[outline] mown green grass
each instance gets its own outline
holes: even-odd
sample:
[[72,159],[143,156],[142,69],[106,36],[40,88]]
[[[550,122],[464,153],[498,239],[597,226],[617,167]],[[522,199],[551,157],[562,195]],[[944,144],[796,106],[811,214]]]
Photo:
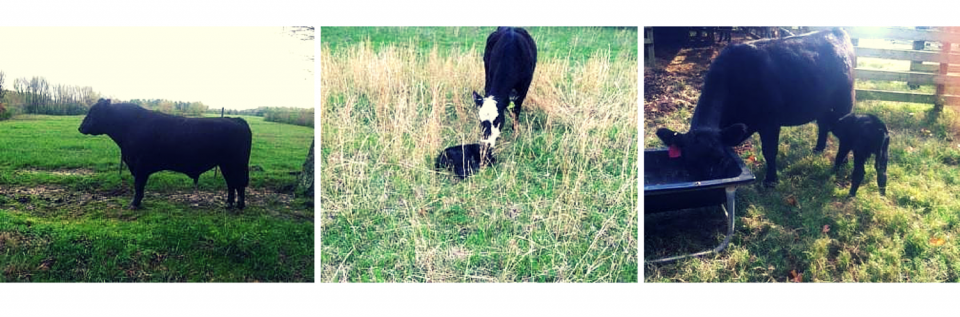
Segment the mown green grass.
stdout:
[[[461,50],[429,40],[430,34],[459,32],[455,29],[332,28],[322,28],[321,121],[321,280],[327,282],[635,282],[637,278],[637,91],[637,56],[613,55],[606,47],[636,47],[636,27],[620,41],[608,40],[603,49],[586,54],[587,59],[575,62],[565,52],[585,50],[578,41],[542,46],[535,76],[518,128],[510,118],[496,148],[498,163],[460,182],[448,172],[434,172],[434,159],[444,147],[479,141],[478,121],[470,90],[483,91],[482,49]],[[554,30],[530,29],[539,44],[593,36],[598,29],[563,28]],[[482,44],[491,28],[472,31],[468,37],[462,27],[460,38]],[[327,32],[359,38],[369,35],[370,41],[340,43]],[[407,43],[422,45],[422,49],[411,49]]]
[[122,179],[118,174],[119,148],[106,136],[81,135],[77,130],[84,116],[59,116],[27,115],[0,122],[0,215],[0,281],[90,282],[157,281],[313,281],[314,259],[312,198],[292,198],[290,194],[296,176],[289,174],[300,170],[313,136],[313,129],[267,122],[257,117],[245,117],[254,134],[251,158],[250,186],[247,190],[247,208],[238,212],[225,209],[226,186],[221,175],[214,177],[214,171],[205,172],[200,181],[201,197],[192,196],[193,181],[181,173],[163,172],[152,175],[148,183],[142,210],[124,210],[132,197],[132,177],[124,167]]
[[[729,247],[719,254],[681,260],[670,264],[646,264],[644,273],[646,282],[782,282],[790,280],[792,270],[801,275],[804,282],[960,282],[960,203],[958,187],[960,183],[960,146],[956,137],[957,111],[949,107],[941,112],[933,111],[933,105],[872,101],[860,101],[855,105],[854,112],[875,114],[886,123],[891,137],[887,195],[879,196],[873,157],[867,161],[865,178],[855,198],[848,198],[852,161],[836,175],[831,170],[838,144],[832,135],[825,153],[815,155],[816,127],[813,123],[798,127],[787,127],[782,130],[778,158],[779,185],[772,189],[760,188],[766,166],[760,153],[759,137],[755,135],[748,142],[754,149],[741,154],[745,158],[754,155],[758,163],[750,164],[758,183],[738,189],[736,231]],[[718,244],[725,232],[723,211],[718,208],[706,208],[667,215],[645,215],[645,259],[701,250]],[[645,118],[644,148],[663,146],[653,133],[661,126],[687,131],[692,107]],[[882,68],[894,63],[864,59],[859,62]],[[883,83],[888,90],[907,90],[906,83]],[[870,84],[858,81],[857,88],[879,89]]]

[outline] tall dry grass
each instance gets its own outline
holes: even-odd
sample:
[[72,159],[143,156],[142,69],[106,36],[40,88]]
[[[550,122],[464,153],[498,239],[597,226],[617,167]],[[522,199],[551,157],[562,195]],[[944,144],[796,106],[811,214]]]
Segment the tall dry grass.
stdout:
[[[557,281],[631,281],[623,272],[637,267],[637,153],[638,101],[637,59],[626,56],[610,57],[608,51],[599,51],[585,62],[571,62],[561,59],[539,60],[519,125],[510,118],[496,148],[498,164],[466,180],[457,182],[449,173],[434,171],[433,160],[444,147],[477,142],[481,133],[471,91],[483,92],[483,59],[477,51],[419,53],[410,46],[387,46],[375,52],[367,41],[337,52],[325,48],[320,52],[321,72],[321,231],[379,238],[376,248],[364,245],[363,239],[324,244],[323,281],[349,281],[372,270],[363,260],[378,262],[386,253],[398,256],[386,270],[396,273],[385,281],[519,281],[537,279],[518,267],[531,254],[545,253],[558,260],[549,268]],[[513,233],[500,237],[496,231],[483,247],[443,240],[449,226],[445,212],[462,209],[470,221],[457,226],[485,229],[505,221],[516,226],[505,230]],[[508,260],[500,264],[470,264],[474,256],[502,255]],[[467,276],[457,270],[465,264],[473,274]],[[549,241],[537,240],[542,233]]]

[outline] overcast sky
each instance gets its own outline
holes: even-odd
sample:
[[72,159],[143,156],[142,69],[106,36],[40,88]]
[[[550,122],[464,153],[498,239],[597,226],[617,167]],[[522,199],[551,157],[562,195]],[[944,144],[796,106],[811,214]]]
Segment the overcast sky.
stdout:
[[314,55],[314,43],[292,35],[289,28],[275,27],[0,27],[0,70],[6,73],[5,88],[13,89],[14,78],[42,76],[52,85],[89,86],[104,96],[122,99],[164,99],[190,102],[199,101],[212,108],[247,109],[263,106],[314,108],[314,65],[308,58]]

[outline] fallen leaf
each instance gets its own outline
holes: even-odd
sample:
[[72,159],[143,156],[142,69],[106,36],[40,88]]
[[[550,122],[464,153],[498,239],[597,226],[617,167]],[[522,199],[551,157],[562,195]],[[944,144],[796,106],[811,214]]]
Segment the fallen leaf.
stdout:
[[[754,154],[753,156],[752,154],[747,157],[747,161],[751,162],[749,163],[754,163],[756,162],[756,158]],[[960,146],[959,144],[958,146]]]
[[824,225],[822,231],[822,233],[826,234],[827,233],[830,231],[830,226],[828,225]]
[[937,246],[941,246],[946,243],[945,239],[936,237],[934,237],[929,240],[929,241],[931,245]]
[[785,198],[785,203],[792,206],[797,206],[798,203],[797,202],[796,198],[792,195],[789,196]]
[[797,273],[797,271],[795,270],[791,270],[790,274],[789,272],[789,277],[790,281],[795,282],[797,283],[802,282],[802,273]]

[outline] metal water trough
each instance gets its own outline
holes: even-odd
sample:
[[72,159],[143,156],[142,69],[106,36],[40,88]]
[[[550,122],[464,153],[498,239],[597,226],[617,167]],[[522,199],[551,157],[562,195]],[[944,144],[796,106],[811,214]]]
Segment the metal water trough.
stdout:
[[727,147],[727,155],[731,156],[736,164],[725,167],[724,178],[695,181],[685,170],[682,165],[681,160],[669,158],[667,148],[659,149],[645,149],[644,154],[644,213],[646,214],[719,205],[723,206],[726,212],[728,226],[727,235],[720,245],[712,249],[689,254],[667,257],[644,261],[648,263],[659,263],[672,261],[685,258],[720,252],[728,245],[733,234],[735,217],[735,193],[738,186],[749,184],[755,181],[755,177],[736,153],[731,149]]

